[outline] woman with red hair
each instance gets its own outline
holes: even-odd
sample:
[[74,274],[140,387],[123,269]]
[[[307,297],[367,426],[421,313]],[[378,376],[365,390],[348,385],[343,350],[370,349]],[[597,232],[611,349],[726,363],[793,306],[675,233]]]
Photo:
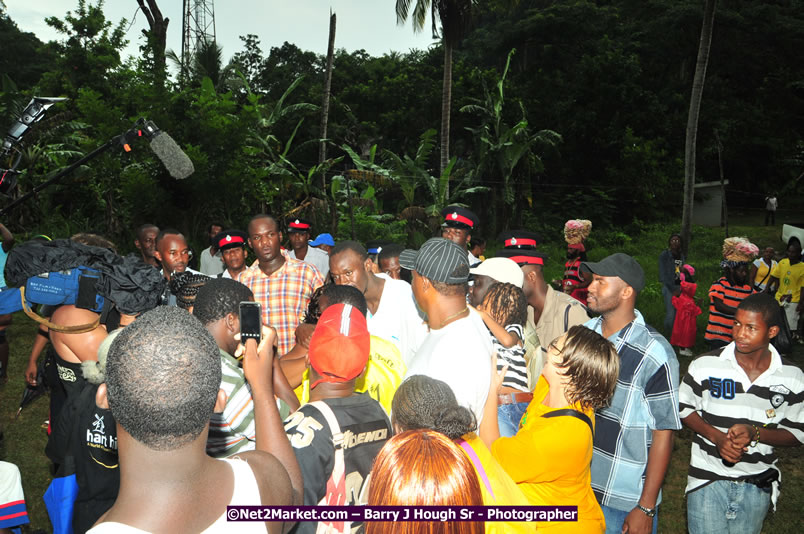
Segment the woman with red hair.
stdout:
[[[456,444],[441,433],[428,430],[411,430],[394,436],[383,447],[376,458],[372,470],[367,505],[402,506],[483,506],[483,499],[478,480],[471,463]],[[483,522],[433,520],[433,521],[366,522],[366,534],[411,534],[425,532],[431,534],[481,534],[485,531]]]
[[[476,433],[477,425],[473,412],[458,403],[452,390],[445,382],[422,375],[413,375],[401,383],[394,396],[392,406],[392,424],[396,433],[419,429],[431,430],[442,434],[455,443],[471,463],[482,492],[483,503],[488,506],[505,506],[528,505],[529,501],[518,486],[492,456],[491,452]],[[536,531],[535,523],[516,521],[503,522],[487,521],[485,525],[485,534],[529,534]]]

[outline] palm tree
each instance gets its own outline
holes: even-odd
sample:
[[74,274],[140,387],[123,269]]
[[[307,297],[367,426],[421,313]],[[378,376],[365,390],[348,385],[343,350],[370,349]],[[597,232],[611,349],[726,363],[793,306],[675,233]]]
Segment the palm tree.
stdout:
[[[444,62],[442,96],[442,117],[440,137],[441,152],[440,157],[440,170],[443,174],[449,163],[449,141],[451,98],[452,66],[452,50],[460,42],[470,23],[472,0],[416,0],[412,15],[412,23],[415,32],[421,31],[425,24],[428,10],[431,14],[433,39],[439,38],[439,23],[444,51]],[[398,24],[404,24],[410,12],[412,0],[396,0],[396,11]],[[447,184],[447,196],[449,185]]]
[[190,59],[190,65],[184,65],[173,49],[166,52],[166,56],[176,67],[179,71],[179,82],[181,86],[188,82],[199,86],[204,78],[209,78],[217,91],[225,91],[235,85],[241,85],[236,72],[236,65],[231,61],[224,66],[223,59],[223,48],[213,40],[204,40]]

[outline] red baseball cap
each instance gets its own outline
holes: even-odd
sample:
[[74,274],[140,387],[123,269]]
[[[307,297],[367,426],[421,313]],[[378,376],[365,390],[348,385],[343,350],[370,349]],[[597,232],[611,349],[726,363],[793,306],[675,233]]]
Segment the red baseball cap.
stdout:
[[310,341],[308,356],[310,364],[321,378],[310,384],[311,390],[320,382],[336,383],[349,381],[357,377],[365,368],[369,358],[370,338],[365,317],[362,313],[351,305],[342,303],[329,306],[320,317]]

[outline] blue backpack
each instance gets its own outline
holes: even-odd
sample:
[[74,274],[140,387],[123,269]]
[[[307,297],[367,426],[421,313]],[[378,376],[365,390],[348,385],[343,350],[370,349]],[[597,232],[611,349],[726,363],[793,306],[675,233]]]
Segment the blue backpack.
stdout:
[[97,323],[67,327],[56,325],[32,311],[31,304],[38,304],[54,306],[63,305],[72,305],[99,313],[103,310],[105,299],[96,291],[100,275],[99,271],[83,266],[70,269],[44,273],[28,278],[24,286],[17,288],[7,288],[0,292],[0,314],[10,314],[21,310],[34,320],[56,331],[78,333],[96,328]]

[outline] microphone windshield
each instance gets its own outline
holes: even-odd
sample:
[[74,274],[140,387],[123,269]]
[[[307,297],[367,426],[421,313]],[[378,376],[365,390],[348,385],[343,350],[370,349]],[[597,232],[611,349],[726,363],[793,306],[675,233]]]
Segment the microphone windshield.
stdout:
[[172,138],[167,133],[160,131],[153,138],[150,143],[150,147],[163,164],[173,178],[182,179],[186,178],[194,172],[194,167],[192,162],[189,158]]

